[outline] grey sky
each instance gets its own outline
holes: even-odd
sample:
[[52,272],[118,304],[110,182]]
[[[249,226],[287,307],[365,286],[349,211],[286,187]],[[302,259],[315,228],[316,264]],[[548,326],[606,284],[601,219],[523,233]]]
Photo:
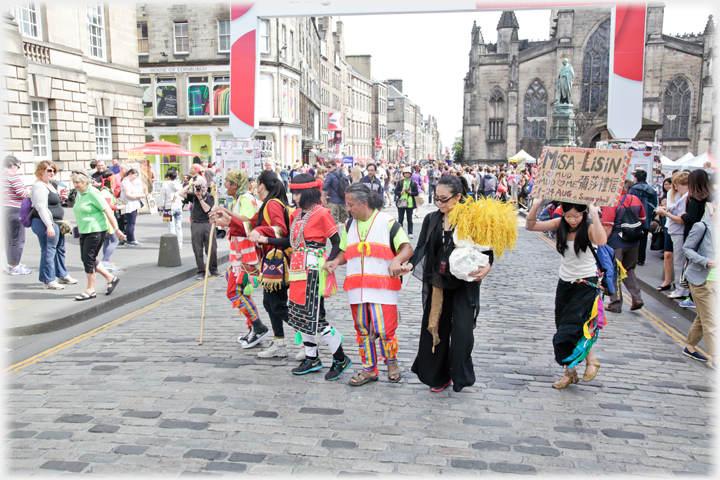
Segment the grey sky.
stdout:
[[[480,27],[486,42],[497,42],[496,28],[501,12],[490,12],[367,16],[349,16],[337,17],[344,22],[346,54],[372,54],[372,75],[379,80],[394,78],[403,78],[403,92],[414,102],[420,106],[423,115],[431,114],[437,118],[442,144],[449,147],[462,128],[463,81],[468,69],[471,30],[474,19]],[[666,2],[663,33],[668,34],[699,32],[704,30],[709,15],[713,13],[716,26],[719,18],[718,7],[705,2],[672,0]],[[519,35],[521,39],[541,40],[549,38],[549,25],[550,10],[526,10],[515,12],[520,26]]]

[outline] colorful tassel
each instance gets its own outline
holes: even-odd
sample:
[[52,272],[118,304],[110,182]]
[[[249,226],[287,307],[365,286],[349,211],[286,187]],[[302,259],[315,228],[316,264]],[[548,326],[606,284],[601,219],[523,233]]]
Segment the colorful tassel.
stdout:
[[327,276],[326,283],[326,287],[322,290],[321,290],[323,297],[328,298],[333,295],[335,295],[338,291],[338,287],[335,273]]
[[299,345],[303,344],[302,336],[300,332],[301,331],[296,331],[296,335],[295,338],[294,343]]

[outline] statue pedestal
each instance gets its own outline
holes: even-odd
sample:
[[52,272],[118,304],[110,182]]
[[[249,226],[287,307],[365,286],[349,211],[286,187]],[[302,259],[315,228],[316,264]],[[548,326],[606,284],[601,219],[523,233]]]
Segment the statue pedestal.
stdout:
[[559,103],[553,103],[552,123],[550,127],[550,136],[546,143],[547,146],[576,146],[576,127],[574,117],[573,104]]

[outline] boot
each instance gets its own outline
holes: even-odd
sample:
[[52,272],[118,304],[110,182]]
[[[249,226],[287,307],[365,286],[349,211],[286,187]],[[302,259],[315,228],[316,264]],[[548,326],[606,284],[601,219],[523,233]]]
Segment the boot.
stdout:
[[258,357],[262,358],[283,357],[287,357],[288,354],[284,338],[280,339],[274,339],[271,343],[269,347],[263,350],[258,353]]

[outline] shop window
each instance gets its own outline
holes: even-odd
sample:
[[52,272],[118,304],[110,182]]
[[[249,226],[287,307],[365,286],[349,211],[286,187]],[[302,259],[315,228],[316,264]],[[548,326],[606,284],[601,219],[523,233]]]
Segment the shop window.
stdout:
[[229,116],[230,92],[230,76],[217,76],[213,78],[213,94],[214,116]]
[[188,77],[188,116],[210,116],[210,105],[209,94],[208,77]]
[[140,77],[140,84],[143,89],[143,94],[142,101],[144,113],[144,117],[153,117],[153,95],[152,82],[151,78]]
[[156,117],[177,117],[177,99],[176,82],[175,78],[156,78],[155,85]]

